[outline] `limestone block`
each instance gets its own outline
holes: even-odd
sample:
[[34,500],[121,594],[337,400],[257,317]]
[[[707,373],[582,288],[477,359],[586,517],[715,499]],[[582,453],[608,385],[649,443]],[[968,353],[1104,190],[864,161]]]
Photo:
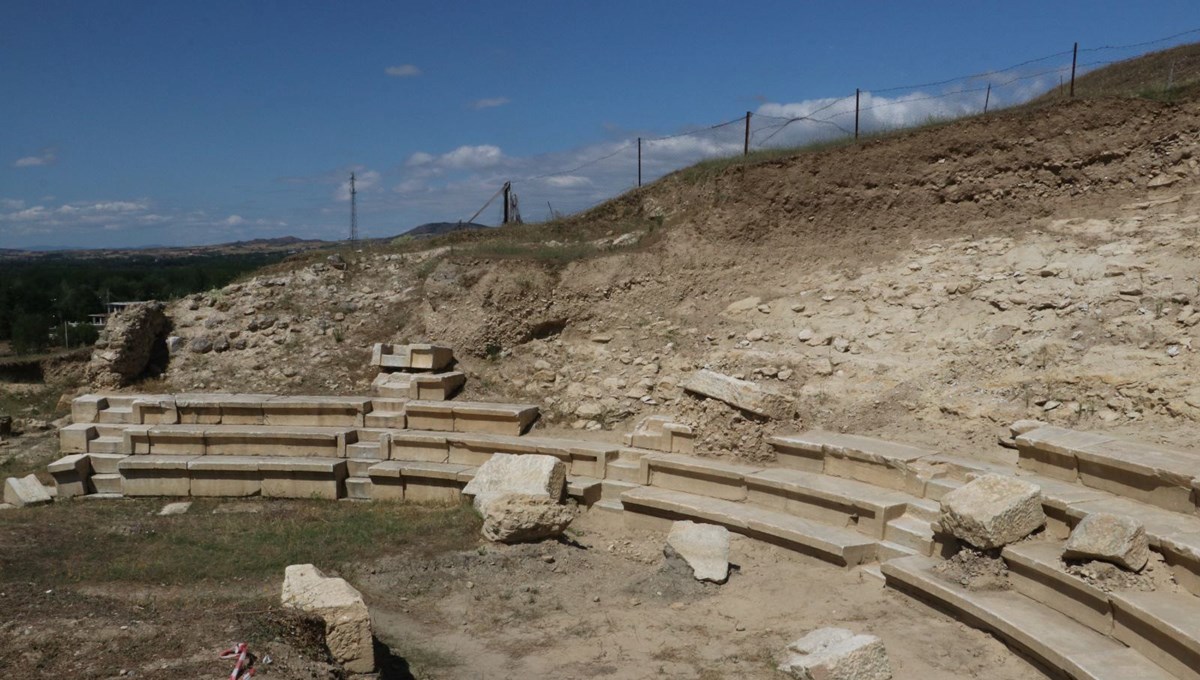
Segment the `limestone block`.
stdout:
[[60,452],[65,454],[74,453],[83,453],[87,451],[88,441],[98,438],[98,432],[95,426],[84,423],[77,423],[59,429]]
[[91,465],[94,474],[117,474],[119,462],[128,456],[124,454],[112,454],[90,453],[88,455]]
[[1094,513],[1086,516],[1072,531],[1064,551],[1063,559],[1089,559],[1106,561],[1132,571],[1140,571],[1147,564],[1149,557],[1149,543],[1143,524],[1130,517],[1105,513]]
[[1037,485],[1012,477],[990,474],[984,475],[945,495],[941,501],[940,523],[944,530],[961,540],[981,549],[998,548],[1021,539],[1045,524],[1046,519],[1041,502],[1041,490]]
[[518,494],[543,498],[557,504],[561,499],[565,488],[566,466],[559,460],[551,456],[535,454],[517,455],[497,453],[480,466],[474,477],[463,490],[464,495],[472,496],[474,505],[481,513],[486,514],[486,507],[493,498],[508,494]]
[[856,634],[849,630],[840,628],[822,628],[814,631],[789,645],[790,656],[779,666],[780,670],[802,680],[890,680],[892,673],[887,653],[882,641],[876,635]]
[[674,423],[670,416],[657,415],[645,417],[628,437],[626,443],[631,446],[670,453],[684,453],[689,454],[694,451],[694,433],[691,427],[681,423]]
[[318,615],[325,623],[326,644],[333,658],[349,673],[369,673],[375,670],[373,633],[369,612],[360,592],[342,578],[327,577],[312,564],[288,566],[285,571],[281,600],[283,605]]
[[486,505],[482,535],[489,540],[508,543],[530,542],[558,536],[568,527],[575,514],[572,508],[542,495],[504,494],[490,498]]
[[50,503],[52,499],[48,492],[35,475],[31,474],[23,478],[9,477],[5,483],[3,501],[16,507],[23,507]]
[[705,369],[701,369],[694,374],[683,387],[686,391],[722,401],[737,408],[758,415],[768,417],[778,417],[783,415],[786,410],[787,400],[784,396],[773,390],[749,381],[741,380]]
[[729,531],[725,527],[711,524],[698,524],[689,520],[675,522],[671,528],[664,551],[668,559],[682,559],[690,568],[697,580],[724,584],[729,574]]
[[422,370],[426,371],[443,369],[453,362],[453,351],[448,347],[429,344],[421,344],[399,345],[377,343],[373,346],[371,362],[375,367],[407,370]]
[[90,459],[87,454],[78,453],[63,457],[49,464],[47,469],[54,479],[58,498],[68,498],[88,494],[88,480],[92,473]]
[[122,478],[120,474],[112,473],[102,473],[92,475],[90,482],[92,489],[96,494],[115,495],[123,495],[124,493]]
[[99,411],[109,408],[107,398],[99,395],[85,395],[72,400],[72,421],[75,423],[92,423],[97,422]]

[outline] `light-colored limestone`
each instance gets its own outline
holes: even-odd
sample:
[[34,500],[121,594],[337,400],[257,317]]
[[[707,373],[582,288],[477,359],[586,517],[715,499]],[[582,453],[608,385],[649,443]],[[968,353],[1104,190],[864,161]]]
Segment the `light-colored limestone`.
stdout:
[[124,495],[123,480],[120,474],[112,473],[100,473],[91,475],[90,482],[94,494],[113,495]]
[[11,477],[6,479],[4,488],[3,501],[8,504],[17,507],[34,506],[51,503],[52,499],[47,490],[35,475],[31,474],[21,478]]
[[261,493],[261,476],[259,470],[260,458],[243,456],[210,456],[197,457],[188,463],[188,469],[190,480],[190,495],[196,497],[235,497],[254,496]]
[[1112,609],[1107,592],[1064,570],[1062,562],[1063,542],[1027,541],[1007,546],[1003,549],[1002,556],[1008,566],[1010,582],[1017,592],[1060,612],[1104,635],[1111,636],[1113,626]]
[[119,462],[127,456],[124,454],[89,453],[88,455],[92,468],[94,474],[117,474]]
[[345,459],[316,457],[260,457],[258,465],[261,477],[261,492],[264,497],[287,498],[311,498],[333,500],[345,497],[345,480],[348,475]]
[[186,464],[197,456],[147,454],[129,456],[118,463],[118,468],[123,480],[123,488],[126,496],[190,496],[190,480]]
[[1081,520],[1072,531],[1065,547],[1064,559],[1084,560],[1088,559],[1106,561],[1132,571],[1140,571],[1147,564],[1149,557],[1149,544],[1143,524],[1130,517],[1105,513],[1093,513]]
[[453,363],[453,350],[448,347],[430,344],[413,344],[405,345],[377,343],[372,348],[371,364],[380,368],[408,370],[431,371],[441,370]]
[[725,527],[711,524],[700,524],[687,520],[673,522],[664,550],[668,559],[680,558],[690,567],[696,580],[723,583],[729,578],[729,531]]
[[327,577],[312,564],[287,566],[280,599],[283,605],[320,616],[325,624],[325,643],[334,659],[349,673],[369,673],[375,670],[374,645],[370,614],[360,592],[342,578]]
[[439,373],[379,373],[372,383],[372,395],[389,399],[404,399],[437,401],[451,399],[465,383],[465,374],[459,370]]
[[99,412],[107,408],[109,404],[107,398],[103,396],[89,394],[78,397],[72,400],[71,414],[73,422],[77,424],[89,423],[93,423],[97,422]]
[[692,454],[694,450],[695,434],[690,426],[674,422],[670,416],[654,415],[645,417],[626,438],[625,445],[669,453]]
[[560,535],[574,519],[575,510],[543,495],[531,495],[515,493],[507,493],[490,497],[483,511],[484,519],[482,535],[489,540],[507,543],[514,543],[536,541]]
[[493,456],[479,468],[473,478],[463,490],[463,494],[471,496],[476,509],[486,515],[488,506],[492,500],[500,496],[514,494],[544,498],[554,503],[560,502],[565,489],[566,469],[562,462],[554,457],[536,454],[526,455],[513,455],[500,453]]
[[94,425],[87,423],[75,423],[59,429],[59,441],[60,451],[65,454],[80,453],[88,452],[88,442],[99,437],[97,429]]
[[89,490],[88,482],[92,472],[89,455],[77,453],[63,457],[49,464],[47,468],[54,480],[57,491],[57,498],[64,499],[87,494]]
[[186,514],[192,505],[191,501],[184,501],[169,503],[162,508],[158,514],[160,516],[168,516]]
[[758,506],[782,510],[798,516],[838,526],[852,526],[871,537],[884,538],[886,523],[905,514],[909,504],[918,500],[913,496],[852,480],[798,470],[773,468],[745,475],[748,502]]
[[641,457],[640,464],[646,471],[644,475],[650,485],[663,488],[733,501],[743,501],[747,495],[746,477],[761,471],[762,468],[728,463],[722,461],[675,454],[649,454]]
[[1045,524],[1046,520],[1041,503],[1041,491],[1037,485],[1012,477],[997,475],[985,475],[942,497],[940,523],[943,529],[955,537],[981,549],[998,548],[1021,539]]
[[1141,592],[1129,590],[1111,593],[1115,625],[1113,637],[1141,653],[1179,678],[1185,680],[1200,680],[1200,599],[1180,595],[1166,591]]
[[683,386],[683,390],[721,401],[742,410],[764,417],[778,417],[784,414],[787,401],[784,396],[771,389],[749,381],[741,380],[706,369],[701,369],[692,375]]
[[1016,437],[1019,457],[1018,463],[1022,468],[1051,477],[1073,482],[1078,476],[1078,468],[1075,456],[1076,451],[1087,446],[1112,440],[1112,436],[1082,432],[1050,426],[1030,430]]
[[888,656],[881,639],[873,635],[857,634],[844,628],[822,628],[812,632],[788,645],[789,657],[779,666],[780,670],[802,680],[890,680],[892,673]]

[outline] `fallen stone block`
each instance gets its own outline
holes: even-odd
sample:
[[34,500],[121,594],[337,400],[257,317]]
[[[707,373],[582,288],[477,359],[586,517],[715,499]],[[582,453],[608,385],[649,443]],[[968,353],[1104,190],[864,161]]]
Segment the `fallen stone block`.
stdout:
[[58,498],[70,498],[76,496],[86,495],[89,490],[89,478],[92,473],[91,463],[88,455],[78,453],[65,456],[49,464],[47,469],[54,479]]
[[160,516],[168,516],[184,514],[189,510],[192,504],[189,500],[182,502],[175,502],[169,503],[162,508],[158,514]]
[[473,497],[474,507],[482,514],[487,515],[487,506],[497,497],[514,494],[545,499],[556,505],[562,498],[566,481],[566,466],[558,459],[552,456],[538,454],[518,455],[497,453],[479,467],[474,477],[463,490],[463,494]]
[[1145,567],[1149,558],[1149,543],[1143,524],[1130,517],[1105,513],[1093,513],[1084,517],[1072,531],[1065,547],[1063,558],[1070,560],[1099,560],[1112,563],[1129,570],[1139,571]]
[[696,523],[689,520],[675,522],[670,530],[664,552],[668,560],[678,559],[684,561],[697,580],[724,583],[729,577],[729,550],[730,538],[728,529],[722,526]]
[[16,507],[22,507],[46,504],[52,502],[51,496],[35,475],[31,474],[21,478],[9,477],[5,483],[3,501]]
[[1002,547],[1025,537],[1045,524],[1046,519],[1041,500],[1041,489],[1036,485],[1019,479],[988,473],[946,494],[941,501],[940,523],[943,530],[977,548],[985,550]]
[[780,417],[786,412],[787,400],[782,394],[749,381],[741,380],[705,369],[701,369],[694,374],[682,388],[687,391],[724,402],[739,409],[764,417]]
[[823,628],[814,631],[790,644],[788,650],[791,655],[779,666],[780,670],[802,680],[890,680],[892,673],[887,653],[881,639],[873,635],[857,634],[849,630],[840,628]]
[[374,645],[370,615],[361,593],[342,578],[327,577],[312,564],[287,566],[280,599],[283,605],[320,616],[325,624],[326,645],[335,661],[341,664],[346,671],[352,673],[369,673],[375,670]]
[[558,536],[569,526],[575,515],[574,509],[542,495],[505,494],[493,497],[487,502],[482,530],[483,536],[489,540],[506,543],[532,542]]

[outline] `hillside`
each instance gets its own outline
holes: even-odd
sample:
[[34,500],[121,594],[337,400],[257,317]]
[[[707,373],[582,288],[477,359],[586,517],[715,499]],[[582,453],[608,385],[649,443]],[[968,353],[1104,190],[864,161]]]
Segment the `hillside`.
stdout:
[[[698,427],[703,451],[752,458],[770,455],[761,437],[776,431],[820,427],[893,437],[962,452],[994,452],[997,435],[1014,419],[1036,417],[1081,428],[1121,430],[1149,439],[1183,441],[1197,432],[1200,401],[1192,334],[1200,315],[1193,306],[1200,293],[1194,266],[1200,208],[1194,152],[1200,128],[1200,103],[1100,98],[999,113],[795,156],[700,164],[566,221],[455,234],[401,247],[350,254],[344,271],[314,256],[300,257],[216,294],[190,296],[173,307],[177,333],[186,338],[229,338],[228,352],[183,352],[173,360],[164,386],[176,389],[366,393],[368,346],[377,341],[436,341],[455,346],[470,377],[467,396],[531,400],[543,404],[548,427],[625,429],[644,413],[671,412]],[[755,380],[792,400],[786,417],[759,421],[724,405],[684,395],[679,386],[700,366]]]

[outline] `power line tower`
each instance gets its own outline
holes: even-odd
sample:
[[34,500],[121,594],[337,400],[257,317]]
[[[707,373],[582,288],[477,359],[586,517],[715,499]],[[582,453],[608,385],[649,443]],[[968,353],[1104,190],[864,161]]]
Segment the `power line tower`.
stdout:
[[349,239],[351,242],[355,242],[359,239],[356,202],[356,180],[355,175],[352,171],[350,182],[351,212]]

